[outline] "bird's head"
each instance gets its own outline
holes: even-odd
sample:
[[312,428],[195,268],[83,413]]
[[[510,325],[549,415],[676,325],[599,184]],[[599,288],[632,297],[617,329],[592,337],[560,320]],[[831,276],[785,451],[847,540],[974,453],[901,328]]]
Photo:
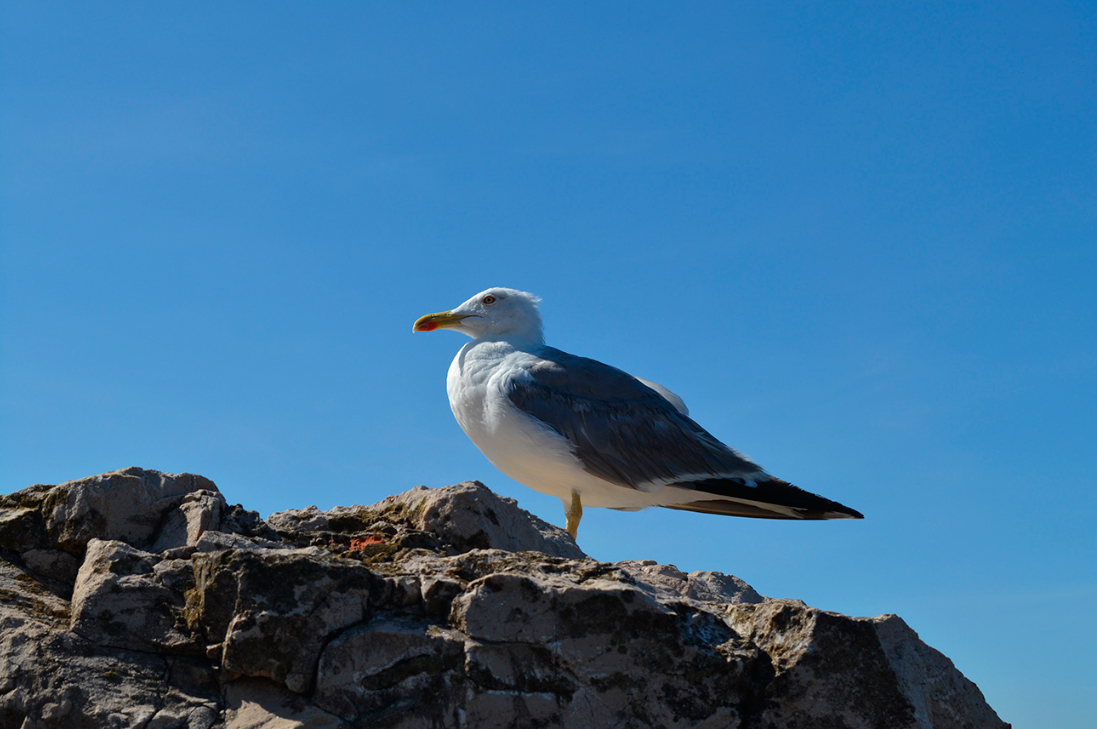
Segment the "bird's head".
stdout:
[[442,328],[454,329],[475,339],[494,339],[535,343],[543,343],[542,323],[538,305],[539,298],[529,293],[507,288],[497,287],[480,292],[452,310],[423,316],[414,323],[413,332],[426,332]]

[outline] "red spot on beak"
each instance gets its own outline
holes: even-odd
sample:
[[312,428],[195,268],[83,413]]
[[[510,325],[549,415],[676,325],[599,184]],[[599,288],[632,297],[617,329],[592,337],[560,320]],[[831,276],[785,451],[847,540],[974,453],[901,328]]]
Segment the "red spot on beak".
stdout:
[[427,332],[432,331],[438,328],[437,323],[432,321],[427,321],[419,325],[418,331]]

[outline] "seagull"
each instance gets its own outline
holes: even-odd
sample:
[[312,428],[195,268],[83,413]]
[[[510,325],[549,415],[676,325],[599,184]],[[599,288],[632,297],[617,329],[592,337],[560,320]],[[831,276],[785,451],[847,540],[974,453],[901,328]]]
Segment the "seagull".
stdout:
[[454,357],[448,372],[447,391],[453,415],[468,437],[503,474],[535,490],[563,500],[567,531],[575,539],[584,505],[630,511],[656,506],[711,514],[776,519],[863,519],[862,513],[773,477],[748,458],[721,442],[692,420],[683,400],[665,387],[592,359],[573,355],[545,345],[538,297],[515,289],[497,287],[482,291],[452,310],[422,316],[413,324],[413,333],[451,328],[472,338]]

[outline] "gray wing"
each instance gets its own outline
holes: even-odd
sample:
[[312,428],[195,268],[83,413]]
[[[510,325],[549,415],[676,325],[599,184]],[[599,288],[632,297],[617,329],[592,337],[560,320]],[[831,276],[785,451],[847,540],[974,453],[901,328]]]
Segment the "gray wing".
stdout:
[[575,453],[589,473],[619,485],[642,489],[652,483],[671,483],[707,477],[745,481],[752,478],[768,478],[759,466],[722,443],[656,392],[629,374],[595,360],[571,355],[547,346],[534,352],[540,359],[530,370],[508,382],[506,394],[515,406],[553,428],[573,444]]

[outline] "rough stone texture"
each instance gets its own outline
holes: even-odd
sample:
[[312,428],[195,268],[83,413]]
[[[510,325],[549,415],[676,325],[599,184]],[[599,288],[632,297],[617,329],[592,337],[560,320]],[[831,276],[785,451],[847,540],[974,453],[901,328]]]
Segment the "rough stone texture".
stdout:
[[895,615],[856,619],[814,609],[797,601],[766,599],[736,577],[710,572],[690,573],[648,561],[602,564],[586,557],[567,535],[472,481],[437,490],[418,487],[371,506],[292,510],[263,519],[239,506],[229,506],[208,479],[132,468],[55,486],[36,485],[0,499],[0,729],[98,728],[169,729],[283,729],[577,727],[732,729],[800,728],[971,729],[1005,727],[975,686]]
[[200,647],[186,626],[176,627],[185,605],[184,592],[193,582],[193,569],[185,559],[163,560],[158,556],[134,548],[122,542],[93,540],[88,545],[84,563],[76,579],[71,606],[70,630],[99,645],[155,652],[201,655]]
[[518,507],[515,500],[498,496],[478,482],[466,482],[442,489],[431,489],[421,486],[387,498],[372,506],[337,507],[323,513],[313,506],[302,510],[289,510],[271,515],[267,522],[283,536],[299,543],[322,543],[321,539],[356,533],[360,538],[372,536],[383,539],[392,546],[416,546],[449,553],[465,552],[477,548],[493,548],[511,551],[537,551],[554,556],[579,559],[586,556],[566,533]]
[[3,515],[0,519],[0,548],[20,547],[24,551],[34,548],[60,549],[78,556],[92,538],[121,540],[138,547],[146,547],[162,533],[166,536],[164,520],[170,515],[172,544],[162,544],[161,549],[185,544],[186,531],[175,528],[175,516],[181,505],[191,495],[205,491],[212,500],[224,501],[210,480],[191,474],[170,475],[138,468],[129,468],[54,486],[36,485],[0,499]]
[[919,727],[932,726],[941,729],[960,729],[968,727],[995,726],[998,721],[996,713],[986,704],[976,686],[958,671],[947,657],[919,640],[917,634],[897,615],[883,615],[872,619],[879,640],[894,672],[903,695],[911,702],[916,722]]

